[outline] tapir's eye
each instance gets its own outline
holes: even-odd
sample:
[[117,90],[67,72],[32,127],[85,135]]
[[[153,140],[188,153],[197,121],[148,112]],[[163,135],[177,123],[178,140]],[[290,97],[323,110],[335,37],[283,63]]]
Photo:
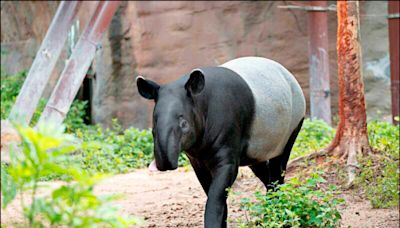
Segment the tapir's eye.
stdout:
[[180,117],[179,120],[179,125],[183,133],[187,133],[189,130],[189,123],[184,119],[182,118],[184,117]]

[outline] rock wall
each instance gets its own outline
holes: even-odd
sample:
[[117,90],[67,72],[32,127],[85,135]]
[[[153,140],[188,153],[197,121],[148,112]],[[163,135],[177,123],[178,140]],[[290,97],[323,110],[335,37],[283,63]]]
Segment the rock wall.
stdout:
[[[94,64],[96,75],[92,111],[93,120],[108,127],[112,118],[119,118],[125,127],[133,126],[141,128],[149,127],[151,123],[152,102],[141,98],[136,91],[135,76],[141,75],[161,83],[167,83],[196,67],[218,65],[237,57],[251,55],[262,56],[273,59],[281,63],[295,75],[308,98],[308,53],[307,12],[298,10],[277,9],[277,5],[304,5],[308,2],[290,1],[251,2],[223,1],[217,2],[187,1],[165,2],[149,1],[123,2],[114,18],[108,32],[103,38],[103,48],[98,51]],[[390,115],[390,101],[388,57],[387,20],[384,16],[387,11],[387,2],[366,1],[361,3],[361,31],[368,114],[369,118]],[[27,69],[46,30],[37,28],[40,21],[46,29],[57,6],[42,2],[18,3],[25,7],[17,7],[10,2],[1,3],[2,25],[1,46],[8,44],[32,38],[35,42],[24,44],[31,46],[20,49],[8,48],[25,57],[12,60],[19,63],[16,69]],[[336,13],[330,11],[328,31],[332,103],[334,116],[337,110]],[[18,32],[14,32],[17,18],[24,16],[30,8],[41,7],[46,13],[34,14],[38,19],[28,21],[35,32],[25,35],[25,28]],[[86,11],[80,12],[82,29],[90,14],[89,11],[94,9],[94,4],[85,6]],[[5,7],[18,8],[18,12],[10,13]],[[2,61],[2,66],[10,63],[10,59]],[[5,18],[9,18],[3,23],[3,11]],[[328,3],[334,4],[335,0]]]
[[[28,70],[45,35],[58,4],[55,2],[22,2],[18,1],[12,2],[1,1],[1,70],[10,74],[14,74],[24,70]],[[62,68],[62,62],[58,60],[57,69]],[[56,72],[50,77],[54,79],[57,73]]]
[[[97,83],[99,88],[98,93],[93,97],[97,100],[94,121],[110,124],[110,116],[122,119],[125,126],[145,127],[150,126],[153,103],[142,98],[138,95],[134,79],[139,74],[161,83],[166,83],[178,78],[195,67],[219,65],[231,59],[242,56],[254,55],[267,57],[280,62],[293,72],[305,89],[306,96],[308,96],[308,78],[307,19],[304,12],[292,12],[276,8],[279,4],[284,6],[285,2],[269,2],[139,2],[129,3],[124,10],[130,12],[119,17],[125,27],[124,37],[119,45],[111,45],[110,36],[104,38],[104,44],[103,53],[97,59],[105,70],[97,70]],[[134,62],[119,62],[129,68],[134,65],[135,71],[118,72],[114,67],[121,67],[114,64],[109,57],[113,49],[117,50],[125,44],[133,50],[126,52]],[[123,92],[130,96],[117,96]],[[103,80],[110,77],[112,71],[112,80]],[[125,82],[123,87],[117,81]],[[335,52],[334,44],[331,55]],[[332,31],[336,24],[332,24]],[[110,34],[114,29],[110,28]],[[335,59],[331,63],[336,64]]]

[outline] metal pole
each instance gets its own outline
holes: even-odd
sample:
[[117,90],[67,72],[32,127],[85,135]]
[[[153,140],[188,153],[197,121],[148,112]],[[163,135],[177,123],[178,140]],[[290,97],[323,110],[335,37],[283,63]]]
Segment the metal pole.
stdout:
[[388,1],[388,7],[389,39],[390,61],[391,83],[391,89],[392,111],[392,119],[393,123],[398,125],[400,121],[395,119],[395,117],[400,115],[399,104],[400,79],[399,60],[399,51],[400,45],[399,47],[400,17],[400,10],[399,1]]
[[[310,109],[311,119],[322,119],[331,126],[331,105],[329,70],[328,40],[328,29],[327,10],[309,10],[308,13],[309,41],[309,67],[310,77],[309,82],[310,86]],[[327,1],[311,1],[312,7],[319,7],[322,9],[327,9]]]
[[14,105],[11,111],[8,119],[20,121],[24,124],[29,124],[35,110],[52,71],[54,68],[67,38],[68,31],[74,20],[81,5],[81,1],[62,1],[59,6],[46,35],[37,53],[35,58]]
[[65,117],[75,97],[95,55],[96,48],[100,44],[102,35],[106,30],[110,23],[112,18],[120,3],[120,1],[106,1],[108,2],[100,1],[95,12],[77,43],[67,64],[64,69],[52,94],[39,120],[38,124],[48,121],[52,122],[54,124],[61,124]]

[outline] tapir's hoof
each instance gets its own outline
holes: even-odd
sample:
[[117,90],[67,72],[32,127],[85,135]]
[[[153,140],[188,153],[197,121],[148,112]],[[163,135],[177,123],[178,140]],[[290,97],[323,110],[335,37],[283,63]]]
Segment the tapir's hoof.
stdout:
[[156,164],[155,160],[153,160],[148,167],[149,171],[155,172],[153,171],[159,171],[156,166]]

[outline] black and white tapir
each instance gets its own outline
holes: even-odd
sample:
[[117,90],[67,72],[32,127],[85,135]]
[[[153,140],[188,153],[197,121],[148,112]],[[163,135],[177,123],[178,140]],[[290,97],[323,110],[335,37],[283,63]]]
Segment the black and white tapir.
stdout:
[[179,79],[166,85],[161,85],[138,76],[136,80],[139,93],[145,98],[155,101],[153,120],[154,153],[156,166],[160,171],[173,170],[178,167],[178,156],[181,151],[185,151],[202,186],[207,196],[205,215],[205,227],[226,227],[227,211],[227,190],[234,182],[237,176],[239,166],[249,166],[255,174],[264,184],[268,188],[273,187],[273,183],[283,183],[283,171],[285,171],[292,147],[299,132],[305,115],[305,99],[302,91],[294,76],[280,64],[272,60],[260,57],[243,57],[235,59],[216,67],[206,67],[193,70]]

